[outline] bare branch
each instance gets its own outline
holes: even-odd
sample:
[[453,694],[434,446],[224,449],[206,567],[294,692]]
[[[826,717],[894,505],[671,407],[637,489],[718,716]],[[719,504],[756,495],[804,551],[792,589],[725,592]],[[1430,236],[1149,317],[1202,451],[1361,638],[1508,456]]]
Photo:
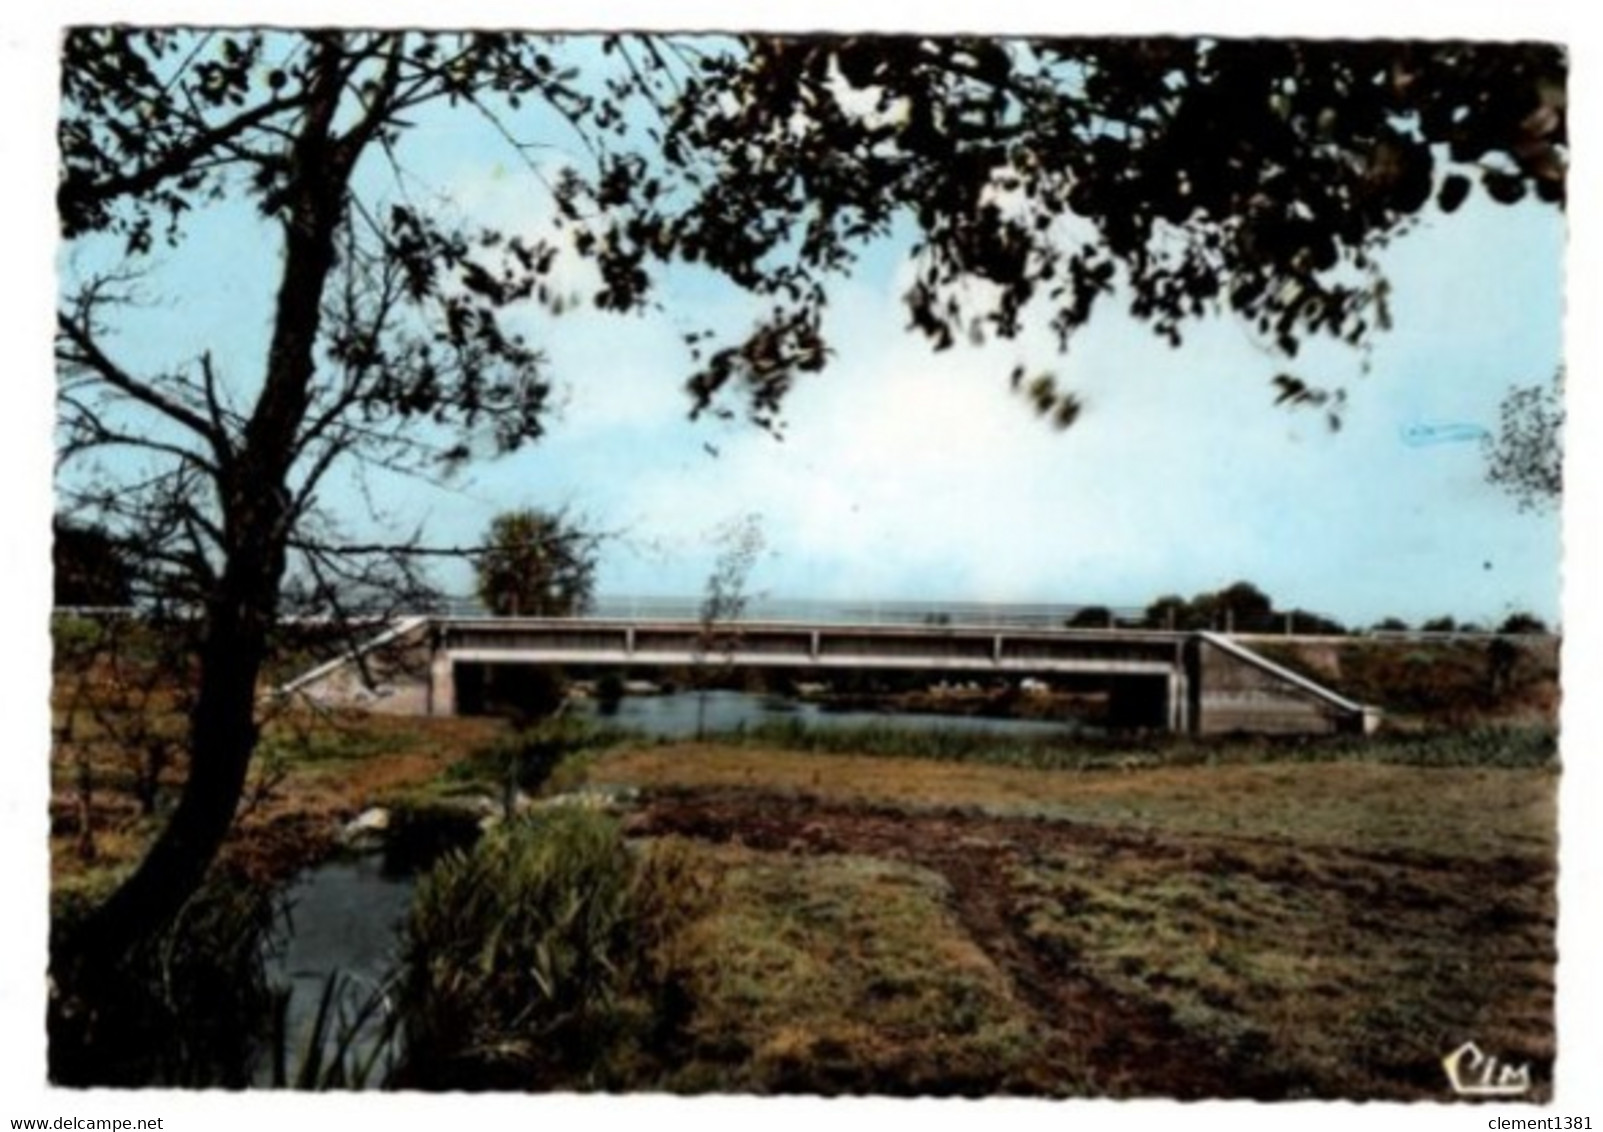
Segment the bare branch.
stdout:
[[88,452],[103,448],[116,447],[132,448],[169,455],[215,474],[217,470],[212,463],[193,451],[174,444],[168,444],[148,437],[119,432],[107,427],[85,409],[76,408],[83,421],[73,427],[83,429],[81,435],[71,436],[60,445],[57,452],[58,467]]
[[[58,312],[58,337],[57,358],[66,364],[80,366],[91,370],[108,384],[204,438],[220,456],[226,452],[227,438],[202,417],[143,382],[133,377],[111,360],[93,340],[86,311],[75,321],[62,312]],[[64,350],[59,343],[63,336],[72,348]]]
[[226,438],[228,431],[228,417],[232,415],[226,411],[219,397],[211,351],[206,351],[199,360],[202,374],[202,390],[208,414],[216,433]]
[[302,552],[353,557],[393,556],[406,557],[470,558],[483,553],[483,546],[424,546],[412,543],[326,543],[304,537],[296,537],[289,540],[289,547]]
[[389,44],[383,73],[362,116],[345,136],[334,144],[335,161],[348,169],[371,140],[376,132],[393,109],[393,100],[399,83],[402,37],[387,37]]

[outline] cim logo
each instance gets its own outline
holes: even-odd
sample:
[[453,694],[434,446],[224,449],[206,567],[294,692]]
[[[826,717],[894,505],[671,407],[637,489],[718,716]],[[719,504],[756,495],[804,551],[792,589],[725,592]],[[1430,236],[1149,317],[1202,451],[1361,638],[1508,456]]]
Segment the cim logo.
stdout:
[[1473,1042],[1466,1042],[1442,1059],[1452,1090],[1458,1095],[1481,1097],[1511,1097],[1526,1094],[1532,1086],[1529,1063],[1517,1065],[1501,1063],[1497,1057],[1486,1054]]

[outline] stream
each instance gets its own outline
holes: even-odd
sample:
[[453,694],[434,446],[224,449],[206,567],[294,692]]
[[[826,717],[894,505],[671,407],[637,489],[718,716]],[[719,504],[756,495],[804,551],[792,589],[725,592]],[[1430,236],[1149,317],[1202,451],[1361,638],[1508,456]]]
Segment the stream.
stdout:
[[657,738],[689,738],[703,729],[707,734],[753,728],[768,723],[798,722],[808,728],[852,729],[870,727],[915,731],[940,730],[961,733],[989,733],[1008,736],[1061,736],[1085,729],[1075,721],[1058,722],[907,712],[858,710],[837,711],[815,702],[726,690],[625,697],[609,713],[595,700],[576,701],[569,710],[573,715]]

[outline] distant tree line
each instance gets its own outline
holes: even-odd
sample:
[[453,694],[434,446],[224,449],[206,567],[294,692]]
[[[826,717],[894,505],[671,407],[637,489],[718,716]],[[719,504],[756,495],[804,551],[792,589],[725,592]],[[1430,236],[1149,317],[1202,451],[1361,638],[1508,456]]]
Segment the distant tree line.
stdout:
[[1239,581],[1217,591],[1200,593],[1188,600],[1174,594],[1160,596],[1146,608],[1144,622],[1147,627],[1186,630],[1213,630],[1246,633],[1285,632],[1316,635],[1341,635],[1348,631],[1344,625],[1326,616],[1302,609],[1279,610],[1268,595],[1250,582]]
[[[1445,615],[1425,620],[1418,627],[1421,632],[1446,632],[1476,633],[1495,632],[1501,634],[1535,634],[1551,632],[1544,619],[1520,610],[1509,615],[1493,629],[1485,624],[1464,620],[1455,620],[1451,615]],[[1410,626],[1396,618],[1389,618],[1373,627],[1379,631],[1410,631]]]
[[[1204,591],[1188,599],[1176,594],[1163,595],[1151,602],[1138,619],[1125,619],[1106,606],[1085,606],[1064,621],[1068,628],[1103,628],[1118,627],[1184,631],[1213,631],[1243,633],[1275,633],[1301,635],[1346,635],[1359,631],[1325,615],[1299,608],[1281,609],[1260,589],[1248,581],[1239,581],[1216,591]],[[1424,621],[1416,627],[1397,617],[1386,617],[1369,628],[1373,632],[1464,632],[1512,634],[1548,633],[1549,629],[1543,619],[1522,610],[1511,614],[1495,627],[1442,615]]]

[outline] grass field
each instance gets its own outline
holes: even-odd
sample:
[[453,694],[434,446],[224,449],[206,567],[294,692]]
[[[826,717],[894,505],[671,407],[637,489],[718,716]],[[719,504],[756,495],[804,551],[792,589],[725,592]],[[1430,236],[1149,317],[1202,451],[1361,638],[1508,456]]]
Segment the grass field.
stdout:
[[1078,772],[685,745],[617,750],[589,767],[591,781],[642,787],[647,803],[632,821],[635,833],[695,838],[730,875],[735,900],[708,926],[693,1026],[696,1052],[677,1087],[777,1090],[1445,1099],[1442,1057],[1467,1039],[1546,1076],[1553,1058],[1555,772],[1551,769],[1401,766],[1335,762]]
[[[1547,1096],[1554,1051],[1556,800],[1559,773],[1550,731],[1478,730],[1353,743],[1181,742],[1023,750],[973,740],[747,734],[699,744],[566,735],[549,791],[628,786],[625,828],[633,840],[675,838],[718,880],[719,902],[695,924],[684,983],[688,1000],[673,1062],[638,1088],[711,1091],[1450,1099],[1440,1058],[1466,1041],[1533,1070],[1536,1100]],[[349,718],[277,723],[258,760],[259,790],[228,846],[228,861],[271,884],[332,849],[340,824],[372,804],[446,804],[493,792],[504,774],[505,726],[492,720]],[[78,854],[71,751],[57,751],[56,894],[89,898],[122,875],[154,829],[114,788],[118,762],[108,759],[94,803],[95,857]]]

